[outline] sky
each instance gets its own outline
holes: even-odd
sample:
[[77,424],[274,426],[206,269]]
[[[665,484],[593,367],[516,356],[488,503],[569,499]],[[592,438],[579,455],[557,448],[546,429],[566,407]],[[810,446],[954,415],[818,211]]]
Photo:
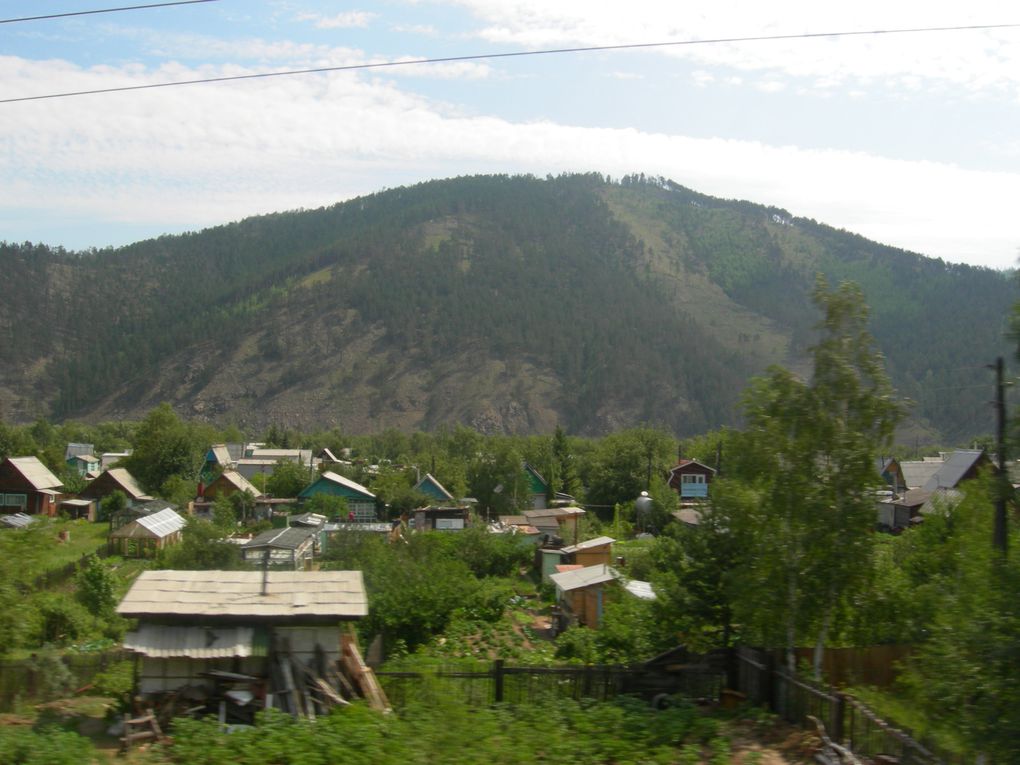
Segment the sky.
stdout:
[[[1020,27],[899,34],[826,36],[716,43],[718,39],[1020,23],[1020,6],[1006,0],[826,3],[815,0],[627,0],[396,0],[346,3],[309,0],[219,0],[194,4],[0,24],[0,220],[0,240],[37,242],[74,249],[99,248],[214,226],[258,214],[323,206],[373,192],[434,179],[482,173],[551,175],[596,171],[615,178],[634,173],[664,177],[702,193],[764,204],[932,257],[1001,269],[1016,267],[1020,248]],[[25,101],[15,99],[66,92],[292,70],[582,47],[699,41],[673,46],[491,58],[319,73]],[[2,0],[0,20],[116,7],[160,0]]]

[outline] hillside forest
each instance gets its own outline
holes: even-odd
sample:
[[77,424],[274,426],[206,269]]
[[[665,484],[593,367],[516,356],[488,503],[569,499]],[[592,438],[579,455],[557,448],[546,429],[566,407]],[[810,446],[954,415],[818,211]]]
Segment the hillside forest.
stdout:
[[589,174],[545,178],[497,176],[466,177],[389,190],[326,208],[266,215],[190,234],[162,237],[115,249],[71,252],[37,243],[0,243],[6,297],[0,303],[0,417],[9,422],[137,420],[164,401],[183,416],[254,435],[268,428],[339,428],[346,433],[436,431],[464,426],[483,433],[526,436],[556,429],[591,437],[650,424],[682,438],[741,423],[738,400],[749,378],[777,362],[801,374],[809,368],[807,350],[817,337],[811,295],[816,275],[858,282],[871,311],[869,324],[896,390],[912,403],[897,440],[913,445],[966,441],[986,431],[984,366],[1007,349],[1004,319],[1017,293],[1010,274],[944,262],[891,248],[777,208],[705,196],[667,180],[636,176],[615,180]]

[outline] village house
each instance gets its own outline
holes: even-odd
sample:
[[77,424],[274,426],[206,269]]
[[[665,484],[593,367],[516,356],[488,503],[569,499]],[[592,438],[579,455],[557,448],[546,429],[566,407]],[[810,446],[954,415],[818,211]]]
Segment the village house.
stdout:
[[146,493],[127,469],[114,467],[105,471],[85,487],[80,494],[80,498],[91,499],[101,501],[115,491],[121,491],[126,496],[129,507],[142,504],[154,499]]
[[153,558],[159,550],[180,542],[183,529],[186,523],[184,518],[171,509],[167,508],[154,513],[140,516],[121,525],[111,531],[108,536],[109,553],[121,555],[127,558]]
[[93,479],[98,476],[101,471],[101,460],[97,457],[91,454],[76,454],[66,459],[66,463],[70,469],[75,471],[79,476],[86,477]]
[[456,501],[451,493],[430,473],[426,473],[413,487],[413,491],[417,492],[441,503],[452,503]]
[[358,522],[376,522],[376,497],[365,487],[358,483],[339,474],[327,471],[320,476],[310,485],[300,492],[298,500],[306,500],[314,496],[322,494],[341,497],[346,500],[348,510],[354,514],[354,520]]
[[528,498],[528,502],[532,510],[542,510],[548,508],[548,500],[550,489],[549,484],[539,472],[529,464],[525,462],[524,467],[524,471],[527,483]]
[[284,688],[273,688],[274,657],[285,650],[304,667],[336,666],[342,652],[342,626],[367,616],[367,599],[360,571],[160,571],[143,571],[116,609],[121,616],[138,620],[138,627],[124,637],[124,648],[137,654],[137,691],[144,699],[186,687],[211,697],[225,677],[250,678],[245,693],[258,700],[258,708],[274,704],[270,696],[284,692]]
[[219,498],[226,498],[236,493],[248,493],[254,498],[262,497],[262,492],[252,483],[236,470],[229,469],[222,473],[202,489],[202,496],[207,500],[214,501]]
[[679,459],[678,463],[670,471],[667,484],[678,493],[682,504],[694,502],[707,499],[709,487],[716,473],[714,469],[696,460],[688,459]]
[[56,515],[57,500],[63,487],[61,482],[37,457],[9,457],[0,462],[0,513],[19,513],[52,516]]

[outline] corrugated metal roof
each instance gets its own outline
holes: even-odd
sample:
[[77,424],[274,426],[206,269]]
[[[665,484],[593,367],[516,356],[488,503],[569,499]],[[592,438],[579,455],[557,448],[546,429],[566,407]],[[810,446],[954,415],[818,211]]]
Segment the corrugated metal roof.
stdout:
[[609,567],[605,563],[580,569],[551,575],[550,578],[559,590],[569,591],[614,580],[615,576]]
[[137,519],[137,523],[160,537],[164,537],[181,530],[185,526],[186,520],[171,509],[165,509],[153,514],[144,516]]
[[197,659],[210,659],[259,656],[266,656],[268,652],[268,637],[265,631],[254,627],[223,627],[219,628],[192,626],[143,625],[136,630],[125,634],[123,648],[151,657],[166,658],[183,657]]
[[956,450],[945,462],[938,466],[937,470],[922,487],[929,491],[933,491],[939,488],[955,488],[965,476],[984,455],[984,450]]
[[12,457],[8,460],[22,476],[38,491],[49,489],[62,488],[62,483],[39,459],[33,456],[27,457]]
[[277,449],[257,448],[252,450],[250,457],[257,459],[270,459],[275,461],[284,460],[294,461],[306,466],[311,465],[312,461],[312,451],[299,449]]
[[613,543],[615,540],[607,536],[601,536],[596,538],[584,541],[574,545],[562,548],[563,553],[573,553],[579,551],[591,549]]
[[[299,621],[303,618],[324,619],[358,618],[367,615],[367,601],[361,571],[185,571],[164,570],[142,572],[117,608],[119,614],[129,617],[149,616],[153,617],[168,616],[222,618],[249,617],[278,618],[282,621]],[[262,595],[263,576],[267,577],[267,593]]]
[[211,446],[210,450],[217,464],[224,466],[232,464],[235,461],[230,452],[226,444],[216,444]]

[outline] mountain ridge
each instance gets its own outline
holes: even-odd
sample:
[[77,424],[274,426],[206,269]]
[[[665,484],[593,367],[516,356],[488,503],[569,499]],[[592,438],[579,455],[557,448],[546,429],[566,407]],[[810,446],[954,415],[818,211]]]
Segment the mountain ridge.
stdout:
[[167,236],[104,252],[66,253],[39,245],[0,244],[0,258],[13,298],[0,306],[0,337],[9,351],[0,379],[0,416],[17,422],[46,417],[90,419],[135,418],[165,399],[184,415],[255,428],[273,423],[367,432],[393,426],[406,431],[464,424],[489,432],[550,432],[558,423],[575,433],[596,435],[633,424],[655,424],[684,436],[736,421],[737,402],[749,376],[776,362],[801,372],[817,319],[809,300],[815,274],[860,282],[872,309],[872,328],[899,391],[917,402],[913,419],[915,437],[953,440],[991,430],[974,415],[989,393],[968,393],[982,380],[971,372],[1009,349],[1000,331],[1017,291],[1010,275],[931,259],[873,242],[763,204],[711,198],[665,180],[632,176],[613,182],[594,174],[540,179],[528,176],[471,176],[392,189],[318,210],[276,213],[184,235]]

